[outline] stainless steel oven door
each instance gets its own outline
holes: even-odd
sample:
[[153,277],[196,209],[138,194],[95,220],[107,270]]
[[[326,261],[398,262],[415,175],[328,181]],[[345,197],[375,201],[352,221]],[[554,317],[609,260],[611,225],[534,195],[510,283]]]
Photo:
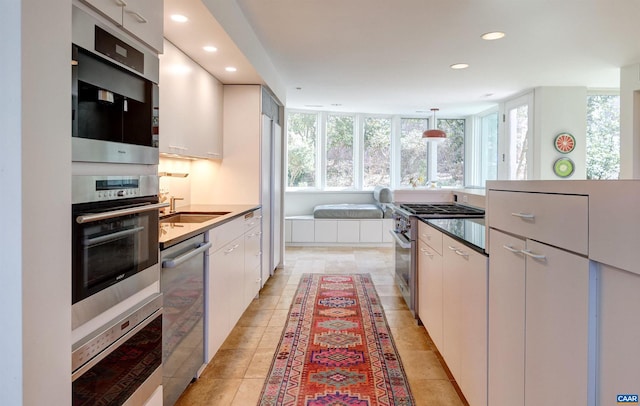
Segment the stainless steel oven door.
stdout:
[[72,236],[72,327],[75,328],[149,285],[159,280],[159,260],[158,237],[159,230],[158,209],[163,205],[157,203],[157,196],[146,198],[136,198],[117,201],[115,207],[113,201],[77,204],[73,205]]
[[74,345],[72,352],[72,401],[73,406],[118,405],[141,405],[149,398],[162,382],[162,294],[157,294],[120,316]]

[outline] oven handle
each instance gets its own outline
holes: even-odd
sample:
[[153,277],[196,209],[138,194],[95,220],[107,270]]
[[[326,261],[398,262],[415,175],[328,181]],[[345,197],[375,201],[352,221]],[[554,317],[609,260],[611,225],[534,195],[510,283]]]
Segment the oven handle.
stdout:
[[389,230],[389,233],[391,233],[395,239],[397,243],[401,248],[406,249],[410,249],[411,247],[411,243],[406,241],[403,239],[402,239],[400,235],[392,230]]
[[144,227],[137,227],[135,228],[126,230],[113,233],[98,237],[92,238],[87,239],[84,243],[85,246],[88,246],[101,243],[112,241],[134,234],[138,233],[144,230]]
[[205,242],[207,243],[202,243],[196,246],[196,248],[184,254],[169,260],[162,261],[162,268],[174,268],[185,262],[190,259],[200,254],[208,249],[212,246],[212,242]]
[[121,345],[134,335],[140,331],[157,318],[158,316],[163,314],[163,308],[159,308],[136,326],[114,342],[112,344],[82,366],[72,373],[72,382],[76,380],[90,369],[109,355]]
[[165,203],[160,203],[131,208],[116,210],[102,213],[94,214],[83,215],[76,217],[76,222],[81,224],[103,220],[127,215],[140,213],[148,211],[155,210],[169,206],[169,202]]

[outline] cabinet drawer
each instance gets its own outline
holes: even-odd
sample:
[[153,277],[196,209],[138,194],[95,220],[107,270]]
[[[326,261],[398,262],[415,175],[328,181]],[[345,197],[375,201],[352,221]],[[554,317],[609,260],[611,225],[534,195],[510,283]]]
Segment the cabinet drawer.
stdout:
[[212,244],[211,252],[215,252],[238,237],[244,234],[245,230],[244,218],[240,217],[233,220],[213,228],[210,233],[210,240]]
[[261,226],[262,222],[261,223],[262,217],[262,209],[258,209],[251,212],[247,213],[243,216],[245,228],[243,229],[246,231],[253,229],[253,228]]
[[489,199],[488,224],[494,228],[583,254],[588,254],[588,197],[580,195],[567,195],[538,193],[512,192],[489,190]]
[[422,222],[418,222],[418,238],[433,249],[439,254],[442,255],[443,239],[443,233],[428,225]]

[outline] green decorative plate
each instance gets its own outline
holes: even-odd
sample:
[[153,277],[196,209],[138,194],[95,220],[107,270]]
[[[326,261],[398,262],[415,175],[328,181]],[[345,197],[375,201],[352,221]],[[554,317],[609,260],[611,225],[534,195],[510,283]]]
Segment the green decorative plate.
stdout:
[[556,160],[553,165],[554,173],[558,176],[564,178],[571,176],[574,172],[575,168],[574,162],[568,158],[564,157]]

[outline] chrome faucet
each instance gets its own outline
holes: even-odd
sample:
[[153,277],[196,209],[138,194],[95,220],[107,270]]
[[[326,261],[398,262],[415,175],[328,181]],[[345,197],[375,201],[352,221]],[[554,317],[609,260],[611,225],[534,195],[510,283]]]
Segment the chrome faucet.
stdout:
[[175,208],[175,204],[176,200],[184,200],[184,198],[173,197],[173,195],[170,199],[169,213],[174,213],[176,212]]

